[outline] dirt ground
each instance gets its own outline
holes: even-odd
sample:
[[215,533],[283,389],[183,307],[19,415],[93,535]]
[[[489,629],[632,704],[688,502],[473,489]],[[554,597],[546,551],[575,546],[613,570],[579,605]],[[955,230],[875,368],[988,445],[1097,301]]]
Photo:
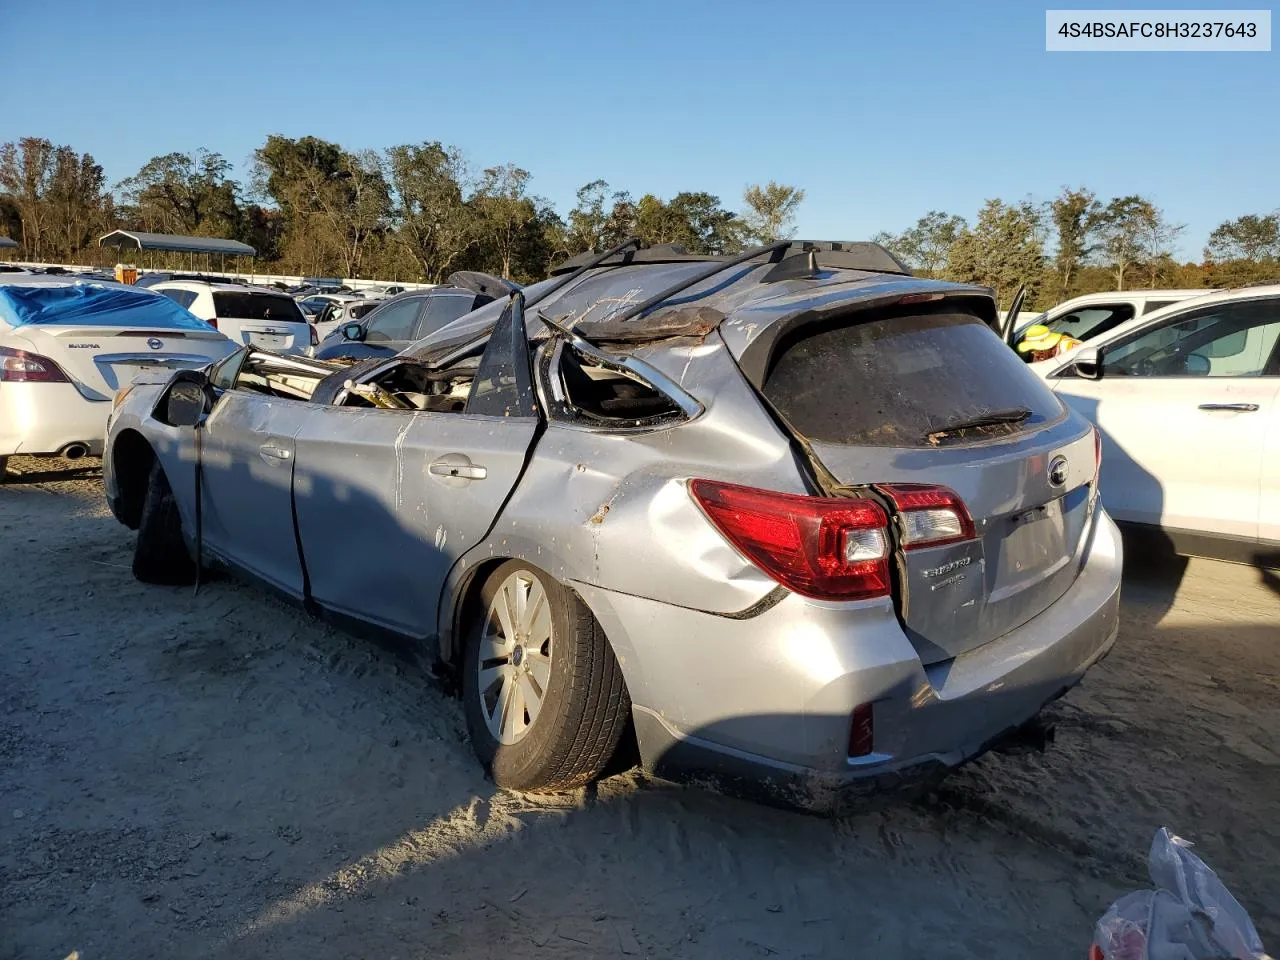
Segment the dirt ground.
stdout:
[[1274,952],[1280,932],[1280,581],[1256,570],[1202,561],[1145,568],[1127,581],[1122,634],[1114,654],[1053,710],[1059,742],[1044,756],[987,757],[959,772],[928,800],[836,822],[782,812],[622,773],[577,795],[551,799],[500,794],[481,776],[465,738],[461,711],[411,658],[318,626],[254,588],[221,579],[200,590],[143,587],[128,572],[133,536],[109,516],[94,472],[53,473],[41,462],[15,460],[22,475],[0,490],[0,958],[260,957],[296,958],[813,957],[1084,958],[1094,922],[1114,897],[1145,882],[1145,849],[1161,824],[1190,839],[1245,905]]

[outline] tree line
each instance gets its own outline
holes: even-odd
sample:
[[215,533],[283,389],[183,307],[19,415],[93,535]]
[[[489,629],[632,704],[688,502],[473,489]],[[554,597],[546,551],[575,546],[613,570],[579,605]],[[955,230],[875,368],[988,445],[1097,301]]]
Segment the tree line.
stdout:
[[437,142],[397,145],[382,151],[352,151],[319,138],[271,135],[255,152],[247,184],[233,179],[230,162],[215,152],[172,153],[152,158],[135,174],[111,186],[93,155],[31,136],[0,146],[0,231],[20,242],[20,258],[36,261],[96,259],[96,238],[115,228],[236,239],[256,248],[260,268],[317,276],[397,278],[439,282],[458,269],[484,270],[524,282],[542,278],[551,266],[583,250],[604,249],[634,234],[648,243],[680,243],[693,253],[722,254],[789,235],[804,190],[773,182],[746,188],[740,213],[725,208],[719,196],[703,191],[681,192],[666,200],[648,192],[637,199],[599,179],[583,186],[566,217],[531,189],[531,173],[511,163],[473,172],[457,149]]
[[[599,179],[579,188],[574,206],[563,216],[531,187],[531,173],[511,163],[473,171],[457,148],[433,141],[356,152],[320,138],[271,135],[254,153],[246,184],[233,179],[231,163],[215,152],[171,153],[152,158],[135,174],[111,185],[93,155],[31,136],[0,145],[0,232],[20,242],[19,259],[82,262],[100,259],[95,240],[115,228],[238,239],[256,248],[260,270],[319,276],[380,277],[440,282],[456,269],[482,270],[525,282],[545,276],[549,267],[584,250],[603,250],[633,234],[648,243],[679,243],[691,252],[720,254],[791,235],[804,189],[774,182],[747,187],[736,212],[707,191],[682,191],[667,199],[646,192],[638,198]],[[1185,226],[1173,223],[1151,198],[1135,195],[1103,199],[1084,187],[1068,187],[1049,202],[986,200],[972,223],[958,215],[932,210],[901,232],[874,236],[920,274],[993,286],[1004,304],[1023,283],[1029,287],[1029,306],[1045,306],[1085,292],[1141,286],[1225,286],[1280,278],[1280,212],[1245,214],[1215,227],[1198,262],[1179,261],[1172,251]]]
[[1280,212],[1244,215],[1221,223],[1210,234],[1200,262],[1177,261],[1173,247],[1186,225],[1172,223],[1155,202],[1138,194],[1102,200],[1090,189],[1065,187],[1057,197],[1045,202],[986,200],[972,225],[958,215],[932,210],[899,234],[883,233],[873,237],[923,274],[992,286],[1005,306],[1022,284],[1028,287],[1028,306],[1043,308],[1084,293],[1140,287],[1223,287],[1263,281],[1280,282]]

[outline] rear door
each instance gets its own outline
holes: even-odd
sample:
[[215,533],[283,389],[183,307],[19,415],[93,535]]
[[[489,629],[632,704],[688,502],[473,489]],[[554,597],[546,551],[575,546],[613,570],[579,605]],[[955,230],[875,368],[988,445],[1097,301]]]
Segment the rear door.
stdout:
[[435,633],[440,591],[453,564],[486,535],[521,474],[539,424],[532,390],[527,343],[521,318],[508,316],[508,324],[493,336],[477,371],[464,413],[440,413],[310,405],[296,438],[297,468],[293,491],[298,530],[313,599],[327,608],[409,636],[424,638]]
[[1259,537],[1264,454],[1280,388],[1275,359],[1280,333],[1280,300],[1273,298],[1230,301],[1177,313],[1100,348],[1102,378],[1090,381],[1066,371],[1052,382],[1061,397],[1100,426],[1103,439],[1102,496],[1116,519],[1251,541]]
[[[959,496],[973,522],[973,536],[942,545],[907,548],[898,551],[900,613],[924,662],[946,660],[1002,635],[1031,619],[1061,597],[1075,579],[1093,509],[1092,489],[1096,468],[1092,431],[1083,420],[1070,416],[1049,390],[980,318],[943,303],[923,311],[919,306],[860,311],[800,327],[776,345],[760,389],[836,480],[851,487],[915,484],[946,488]],[[986,416],[998,421],[985,426],[956,426]]]
[[224,391],[202,426],[202,524],[204,544],[214,552],[293,598],[303,597],[302,569],[295,535],[291,497],[294,467],[294,438],[311,405],[304,401],[267,394],[265,379],[259,375],[252,356],[242,365],[234,388]]
[[310,346],[310,328],[296,302],[286,295],[254,291],[214,290],[212,294],[217,322],[241,343],[259,349],[283,353],[298,353]]

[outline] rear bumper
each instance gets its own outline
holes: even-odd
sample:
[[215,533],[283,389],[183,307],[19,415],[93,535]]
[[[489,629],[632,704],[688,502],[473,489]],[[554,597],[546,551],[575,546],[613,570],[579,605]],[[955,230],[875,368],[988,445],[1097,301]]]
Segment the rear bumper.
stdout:
[[[820,604],[792,596],[750,619],[733,620],[591,588],[579,588],[614,643],[631,691],[642,760],[647,770],[666,779],[712,785],[729,792],[822,812],[836,812],[882,791],[934,779],[983,751],[1036,716],[1043,706],[1079,682],[1086,670],[1109,652],[1117,636],[1122,550],[1116,526],[1100,509],[1080,576],[1063,597],[1028,623],[983,646],[943,663],[923,666],[888,605]],[[874,752],[867,757],[847,756],[853,709],[865,702],[874,705]]]
[[0,383],[0,456],[16,454],[37,455],[56,454],[72,443],[85,443],[92,455],[101,455],[107,419],[111,409],[111,402],[87,400],[72,383]]

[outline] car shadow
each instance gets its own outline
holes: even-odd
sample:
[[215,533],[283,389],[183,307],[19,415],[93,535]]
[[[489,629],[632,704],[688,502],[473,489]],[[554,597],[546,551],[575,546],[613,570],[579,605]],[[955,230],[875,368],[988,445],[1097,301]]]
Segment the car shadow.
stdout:
[[[1178,554],[1170,537],[1156,526],[1137,526],[1120,522],[1125,549],[1124,572],[1126,593],[1138,594],[1158,620],[1170,609],[1187,569],[1188,559]],[[1138,464],[1116,438],[1098,425],[1099,398],[1070,396],[1069,405],[1092,422],[1102,437],[1103,451],[1099,484],[1102,505],[1108,506],[1108,485],[1114,486],[1117,474],[1126,477],[1130,489],[1125,492],[1143,504],[1154,517],[1163,514],[1164,490],[1160,480]]]
[[102,474],[100,458],[87,458],[80,460],[67,460],[60,458],[39,458],[14,455],[9,462],[8,468],[0,478],[0,486],[14,486],[99,478]]
[[[1280,919],[1264,898],[1267,873],[1250,837],[1280,855],[1261,802],[1233,813],[1231,792],[1265,771],[1249,733],[1235,733],[1225,746],[1197,728],[1213,721],[1187,718],[1195,706],[1172,697],[1157,709],[1114,720],[1106,706],[1072,697],[1061,706],[1061,742],[1042,757],[989,755],[966,766],[917,801],[885,794],[837,820],[801,815],[627,771],[571,794],[511,794],[442,762],[440,751],[408,762],[407,785],[424,789],[417,801],[369,797],[357,832],[368,844],[361,852],[302,878],[266,903],[210,956],[358,956],[371,943],[403,945],[413,955],[725,957],[742,956],[938,955],[942,943],[986,956],[1076,957],[1086,945],[1091,925],[1117,895],[1145,884],[1145,852],[1153,827],[1170,822],[1208,845],[1202,849],[1266,932]],[[1220,777],[1198,791],[1168,791],[1164,750],[1176,748],[1184,757],[1183,777],[1196,779],[1217,768]],[[1201,634],[1202,643],[1262,646],[1264,627]],[[795,724],[797,716],[755,716],[743,721]],[[1215,690],[1223,704],[1240,693]]]

